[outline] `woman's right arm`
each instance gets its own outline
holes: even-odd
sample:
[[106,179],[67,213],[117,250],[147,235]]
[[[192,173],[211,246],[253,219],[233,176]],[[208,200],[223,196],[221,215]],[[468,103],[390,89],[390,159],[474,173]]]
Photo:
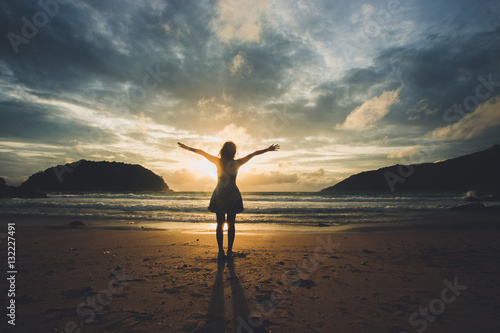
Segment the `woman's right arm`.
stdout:
[[179,147],[184,149],[195,153],[203,156],[209,160],[211,162],[215,164],[217,164],[217,163],[219,159],[215,156],[211,155],[200,149],[193,148],[178,142]]

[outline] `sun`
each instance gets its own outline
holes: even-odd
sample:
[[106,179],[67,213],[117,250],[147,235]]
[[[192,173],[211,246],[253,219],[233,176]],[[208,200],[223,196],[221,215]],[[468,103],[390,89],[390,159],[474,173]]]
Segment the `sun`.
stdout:
[[216,166],[204,158],[203,160],[199,160],[195,162],[195,166],[200,172],[200,174],[205,175],[215,180],[217,179],[217,171]]

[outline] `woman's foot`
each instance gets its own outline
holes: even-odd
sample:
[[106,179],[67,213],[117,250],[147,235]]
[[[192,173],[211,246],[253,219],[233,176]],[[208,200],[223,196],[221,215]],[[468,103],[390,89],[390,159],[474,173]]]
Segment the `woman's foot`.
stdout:
[[227,257],[232,258],[233,256],[233,251],[232,250],[228,250],[227,253]]
[[225,253],[223,252],[225,251],[219,251],[218,256],[218,260],[224,260],[226,257]]

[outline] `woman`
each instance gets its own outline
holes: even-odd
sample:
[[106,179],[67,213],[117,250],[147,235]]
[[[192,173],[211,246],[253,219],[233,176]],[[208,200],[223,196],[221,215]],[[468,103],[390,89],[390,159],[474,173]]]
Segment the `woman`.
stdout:
[[276,151],[281,147],[277,144],[274,144],[265,149],[256,151],[240,159],[234,159],[236,152],[236,145],[230,141],[226,141],[219,152],[219,157],[211,155],[200,149],[189,147],[179,142],[178,145],[182,148],[201,155],[216,165],[217,169],[218,181],[217,185],[212,195],[208,209],[212,212],[216,213],[217,223],[216,235],[219,251],[219,258],[225,258],[223,246],[223,225],[226,219],[227,213],[228,233],[228,246],[227,255],[231,257],[235,234],[235,222],[236,214],[243,212],[243,205],[241,195],[236,183],[236,178],[239,168],[246,163],[253,157],[271,151]]

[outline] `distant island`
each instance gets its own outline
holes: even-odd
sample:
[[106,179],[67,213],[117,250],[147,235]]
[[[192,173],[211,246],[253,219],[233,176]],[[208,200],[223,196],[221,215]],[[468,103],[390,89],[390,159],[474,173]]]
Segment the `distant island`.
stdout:
[[161,176],[156,175],[155,173],[139,165],[133,164],[126,164],[121,162],[95,161],[80,160],[76,162],[55,166],[39,172],[29,177],[25,182],[21,184],[20,188],[48,192],[82,192],[101,191],[120,192],[124,191],[128,192],[149,191],[171,191]]
[[43,198],[47,197],[47,194],[36,190],[20,186],[18,187],[8,186],[3,178],[0,178],[0,198]]
[[459,192],[476,191],[483,194],[500,194],[500,145],[495,145],[486,150],[440,162],[409,165],[395,165],[353,175],[335,185],[321,190],[321,192]]

